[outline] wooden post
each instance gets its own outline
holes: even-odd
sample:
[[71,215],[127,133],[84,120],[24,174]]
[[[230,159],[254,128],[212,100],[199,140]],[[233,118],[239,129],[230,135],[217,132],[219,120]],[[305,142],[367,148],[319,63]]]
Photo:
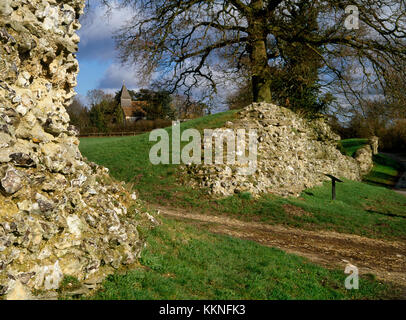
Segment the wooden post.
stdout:
[[324,174],[332,180],[332,200],[336,200],[336,182],[343,182],[343,181],[329,174]]

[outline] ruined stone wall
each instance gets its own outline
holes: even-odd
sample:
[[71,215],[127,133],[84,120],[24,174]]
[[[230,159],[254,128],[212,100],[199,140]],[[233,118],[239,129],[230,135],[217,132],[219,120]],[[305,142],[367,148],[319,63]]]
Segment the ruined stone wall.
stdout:
[[108,170],[83,160],[78,148],[79,142],[75,128],[69,125],[69,117],[65,109],[71,102],[79,69],[75,54],[79,40],[76,32],[80,26],[78,19],[83,9],[84,0],[1,0],[0,5],[0,258],[0,294],[13,298],[30,298],[32,289],[45,290],[56,290],[65,275],[71,275],[90,285],[100,282],[106,275],[121,267],[135,262],[143,243],[137,233],[137,224],[141,221],[154,220],[148,213],[142,214],[134,195],[130,196],[121,184],[116,184],[108,177]]
[[234,165],[221,164],[205,165],[190,165],[183,168],[189,177],[188,181],[193,186],[201,188],[207,188],[212,195],[226,196],[242,192],[249,192],[253,194],[271,193],[283,196],[299,196],[304,189],[319,185],[330,179],[324,175],[329,174],[339,177],[355,180],[361,180],[362,175],[368,173],[372,166],[372,155],[371,148],[367,146],[357,153],[356,159],[344,155],[337,149],[337,142],[341,139],[331,129],[322,118],[309,120],[300,117],[289,109],[266,103],[255,103],[238,112],[236,121],[225,124],[228,129],[255,129],[258,136],[258,157],[257,168],[253,174],[247,175],[238,175],[238,169],[245,166],[237,161]]

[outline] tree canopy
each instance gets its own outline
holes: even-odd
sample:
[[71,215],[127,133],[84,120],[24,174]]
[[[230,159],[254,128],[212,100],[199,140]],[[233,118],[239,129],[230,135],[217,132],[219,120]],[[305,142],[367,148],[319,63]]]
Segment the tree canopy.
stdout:
[[[222,72],[238,73],[243,69],[247,70],[251,79],[254,101],[271,101],[272,71],[273,66],[286,66],[290,64],[288,51],[300,50],[306,56],[318,56],[322,67],[308,78],[316,76],[329,85],[333,84],[356,97],[360,95],[367,84],[385,84],[385,66],[397,67],[396,61],[406,60],[405,40],[406,34],[405,20],[406,2],[402,0],[356,0],[350,1],[328,0],[305,1],[301,0],[135,0],[123,0],[122,5],[132,5],[135,9],[134,17],[120,32],[116,38],[123,62],[132,63],[142,68],[143,74],[152,74],[158,71],[163,75],[161,83],[170,91],[182,90],[188,95],[194,88],[208,93],[208,88],[215,92],[219,82],[218,74]],[[359,29],[348,28],[349,12],[345,13],[348,4],[354,5],[352,13],[359,13]],[[305,9],[306,15],[300,14]],[[352,80],[357,81],[356,86]]]

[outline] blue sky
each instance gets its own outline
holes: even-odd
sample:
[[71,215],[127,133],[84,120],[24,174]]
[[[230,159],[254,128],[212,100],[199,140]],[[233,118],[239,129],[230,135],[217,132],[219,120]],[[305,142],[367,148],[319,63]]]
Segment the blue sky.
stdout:
[[113,9],[109,15],[106,15],[106,9],[95,5],[95,1],[93,1],[92,9],[81,18],[82,27],[78,33],[81,39],[77,56],[79,62],[80,70],[78,77],[78,85],[75,89],[82,101],[86,103],[85,97],[88,90],[95,89],[102,89],[108,92],[113,92],[120,89],[124,80],[127,87],[131,89],[138,89],[137,82],[137,73],[134,67],[122,66],[118,60],[113,38],[114,32],[124,25],[132,16],[130,9]]

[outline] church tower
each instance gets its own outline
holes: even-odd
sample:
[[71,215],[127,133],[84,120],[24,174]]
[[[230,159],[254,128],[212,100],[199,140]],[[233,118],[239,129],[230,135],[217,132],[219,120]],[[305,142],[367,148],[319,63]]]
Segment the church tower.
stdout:
[[132,101],[132,99],[123,81],[123,85],[121,91],[120,102],[122,110],[123,110],[125,123],[132,122],[142,119],[146,119],[147,112],[144,109],[148,107],[148,103],[145,101]]
[[122,108],[127,107],[131,107],[132,105],[132,100],[130,95],[123,82],[123,84],[121,92],[121,99],[120,97],[121,106]]

